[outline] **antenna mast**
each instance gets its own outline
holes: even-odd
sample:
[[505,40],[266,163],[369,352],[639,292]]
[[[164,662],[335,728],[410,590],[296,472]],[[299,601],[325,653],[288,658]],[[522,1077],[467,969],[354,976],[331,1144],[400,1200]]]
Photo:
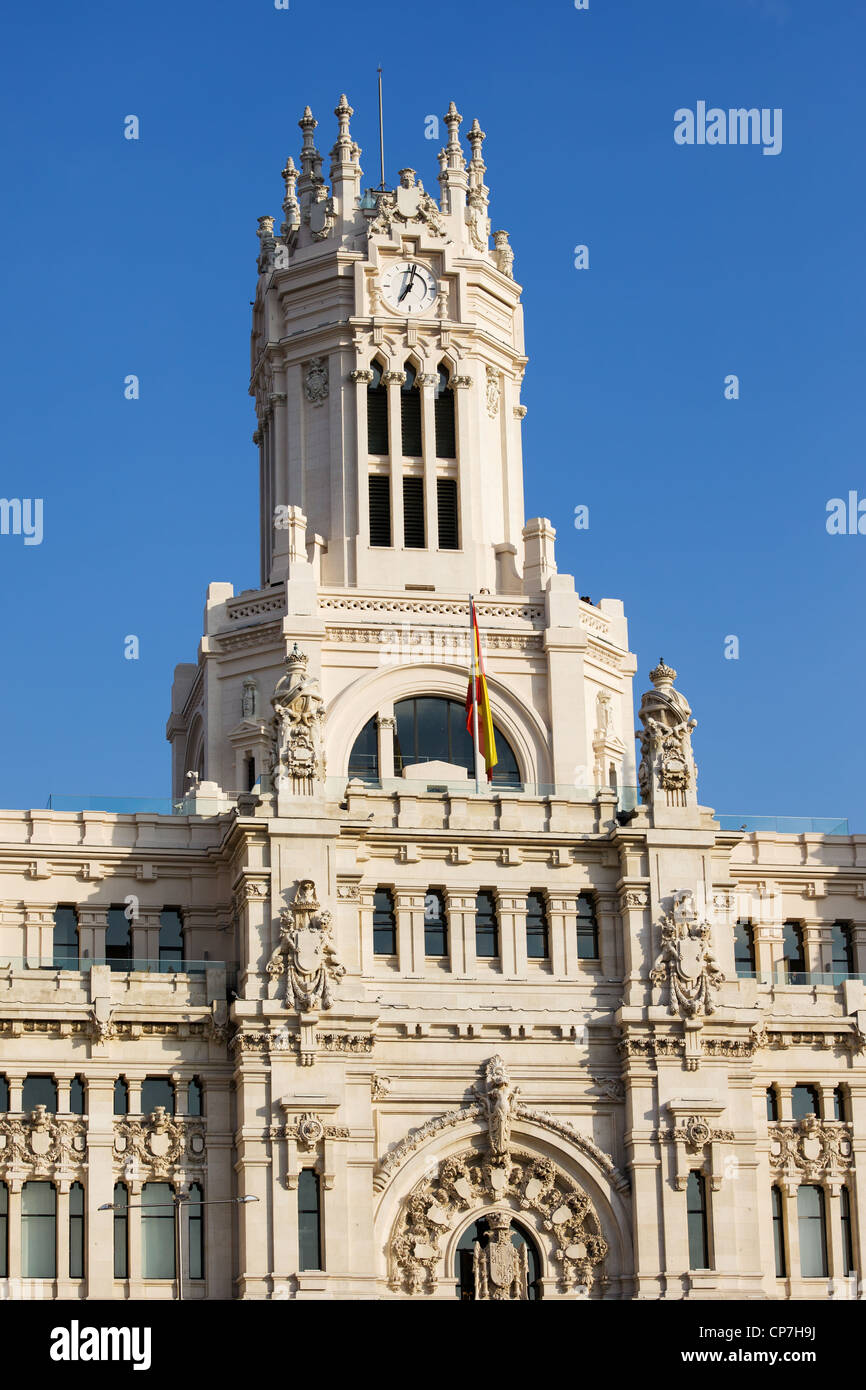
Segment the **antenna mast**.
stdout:
[[383,112],[382,81],[382,67],[378,66],[378,76],[379,123],[380,147],[380,166],[381,180],[380,187],[383,192],[385,189],[385,168],[384,145]]

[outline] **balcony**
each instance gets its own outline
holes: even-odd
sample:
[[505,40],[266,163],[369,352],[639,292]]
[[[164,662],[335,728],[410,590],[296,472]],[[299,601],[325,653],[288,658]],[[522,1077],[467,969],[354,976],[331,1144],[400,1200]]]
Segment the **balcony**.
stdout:
[[749,833],[812,834],[836,836],[848,836],[850,832],[848,818],[819,818],[753,815],[741,813],[717,813],[714,817],[722,830]]

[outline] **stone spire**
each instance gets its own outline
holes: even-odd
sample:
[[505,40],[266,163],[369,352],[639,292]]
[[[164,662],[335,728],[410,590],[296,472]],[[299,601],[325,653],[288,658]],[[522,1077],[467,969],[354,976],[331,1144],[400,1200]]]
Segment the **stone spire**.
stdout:
[[285,219],[281,226],[281,235],[285,238],[300,226],[300,209],[296,194],[296,187],[299,174],[290,155],[281,175],[285,185],[285,195],[282,205]]
[[477,118],[475,118],[469,131],[467,137],[472,149],[472,154],[469,166],[469,188],[481,190],[486,201],[489,190],[485,188],[483,178],[486,168],[482,155],[482,145],[487,135],[481,129]]
[[356,208],[360,195],[361,170],[358,162],[360,147],[352,140],[349,125],[354,109],[349,105],[346,95],[342,94],[335,111],[339,124],[338,138],[331,151],[331,162],[330,173],[335,214],[344,224],[353,222]]
[[300,157],[301,163],[301,172],[298,184],[298,190],[302,220],[309,207],[311,193],[314,186],[321,181],[321,157],[314,143],[314,132],[318,124],[308,104],[298,124],[303,134],[303,143]]
[[441,179],[443,192],[443,212],[461,216],[465,207],[468,184],[466,173],[466,163],[459,138],[459,128],[463,118],[457,110],[456,104],[452,101],[443,119],[449,131],[449,138],[444,152],[446,161]]

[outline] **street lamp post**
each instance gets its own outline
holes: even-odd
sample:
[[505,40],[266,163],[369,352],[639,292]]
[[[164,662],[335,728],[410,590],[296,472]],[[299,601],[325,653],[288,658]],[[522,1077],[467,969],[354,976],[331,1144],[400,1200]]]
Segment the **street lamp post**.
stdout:
[[[134,1205],[109,1203],[100,1205],[97,1211],[114,1211],[119,1209],[124,1211],[137,1210],[153,1211],[170,1207],[175,1212],[175,1219],[176,1297],[177,1301],[182,1301],[183,1257],[182,1226],[182,1205],[189,1202],[189,1196],[179,1192],[172,1199],[171,1203],[138,1204]],[[208,1199],[192,1204],[198,1207],[208,1205],[246,1204],[259,1201],[256,1195],[247,1195],[242,1197],[227,1199]]]

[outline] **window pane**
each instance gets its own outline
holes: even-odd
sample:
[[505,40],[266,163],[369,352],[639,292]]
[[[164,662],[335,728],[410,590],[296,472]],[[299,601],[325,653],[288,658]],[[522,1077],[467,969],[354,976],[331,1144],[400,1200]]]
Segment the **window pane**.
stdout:
[[128,1277],[128,1194],[125,1184],[119,1183],[114,1186],[113,1198],[114,1208],[114,1277],[124,1279]]
[[54,1185],[48,1182],[31,1181],[24,1183],[22,1191],[22,1275],[26,1278],[56,1278],[56,1195]]
[[8,1188],[5,1182],[0,1181],[0,1278],[8,1278]]
[[539,893],[532,892],[527,896],[526,925],[527,956],[531,959],[543,959],[548,957],[548,927],[545,901]]
[[44,1105],[49,1113],[57,1112],[57,1087],[53,1078],[45,1075],[32,1075],[25,1078],[22,1091],[22,1107],[25,1112],[30,1112],[39,1105]]
[[755,972],[754,944],[753,932],[750,922],[738,921],[734,928],[734,950],[735,968],[737,976],[749,976]]
[[187,1114],[194,1116],[200,1116],[203,1112],[203,1093],[201,1085],[198,1078],[192,1078],[189,1083],[187,1089]]
[[70,1113],[81,1115],[85,1114],[85,1090],[83,1081],[81,1077],[77,1076],[70,1081],[70,1097],[69,1101]]
[[[798,924],[793,922],[786,922],[783,926],[783,959],[788,979],[805,974],[805,958],[802,932]],[[795,983],[803,981],[798,981],[794,978]]]
[[121,970],[129,969],[128,964],[132,957],[131,934],[131,925],[127,915],[128,908],[113,907],[109,911],[106,932],[106,959],[113,968]]
[[318,1174],[313,1169],[302,1169],[299,1175],[298,1188],[299,1248],[299,1270],[322,1269],[321,1244],[320,1191]]
[[189,1279],[204,1279],[204,1234],[203,1189],[200,1184],[194,1183],[190,1185],[188,1207],[189,1233],[188,1246],[189,1250],[188,1271]]
[[777,1279],[786,1276],[786,1265],[784,1235],[782,1196],[779,1188],[773,1187],[771,1191],[772,1214],[774,1238],[775,1270]]
[[0,1113],[4,1113],[8,1112],[9,1104],[9,1087],[8,1082],[5,1076],[0,1076]]
[[77,969],[79,958],[77,915],[73,907],[58,907],[54,914],[53,951],[53,962],[55,968]]
[[374,892],[373,923],[374,955],[392,955],[397,954],[396,923],[393,895],[387,888],[380,888]]
[[116,1078],[114,1085],[114,1103],[113,1112],[115,1116],[124,1116],[128,1114],[128,1086],[123,1078]]
[[171,1279],[175,1277],[175,1244],[174,1207],[172,1201],[172,1189],[169,1183],[146,1183],[142,1190],[141,1231],[142,1257],[142,1278],[147,1279]]
[[847,1112],[846,1099],[844,1090],[841,1086],[837,1086],[834,1090],[833,1095],[833,1101],[834,1119],[840,1121],[846,1120],[847,1116]]
[[375,716],[365,724],[355,741],[350,756],[348,770],[348,778],[377,781],[379,777],[378,739],[377,722]]
[[432,957],[444,957],[447,953],[447,921],[443,894],[437,890],[429,890],[425,897],[424,919],[425,935],[425,955]]
[[827,1260],[823,1192],[819,1187],[802,1183],[798,1189],[797,1199],[801,1273],[802,1277],[827,1277]]
[[850,1194],[846,1186],[840,1190],[840,1212],[842,1231],[842,1246],[843,1272],[846,1277],[852,1274],[855,1269],[853,1234]]
[[448,729],[448,706],[446,701],[430,698],[421,698],[416,700],[416,719],[417,739],[416,756],[419,761],[438,760],[449,762]]
[[498,925],[495,895],[488,891],[482,891],[477,894],[475,912],[476,954],[478,958],[496,958],[499,954]]
[[69,1194],[69,1278],[80,1279],[84,1277],[84,1189],[80,1183],[72,1183]]
[[690,1268],[695,1270],[709,1268],[706,1214],[705,1183],[702,1175],[692,1170],[687,1179],[687,1212]]
[[773,1122],[778,1121],[779,1117],[778,1097],[775,1088],[771,1087],[766,1090],[767,1120]]
[[808,1085],[797,1085],[792,1088],[792,1115],[795,1120],[814,1115],[817,1116],[819,1112],[817,1091],[815,1087]]
[[846,924],[837,922],[831,928],[832,970],[835,974],[847,975],[854,972],[853,946],[850,928]]
[[148,1077],[142,1082],[141,1093],[142,1114],[150,1115],[157,1107],[164,1107],[168,1114],[174,1114],[174,1092],[170,1079],[163,1077]]
[[169,963],[174,962],[181,966],[183,962],[183,934],[181,914],[176,909],[165,909],[160,914],[159,945],[159,958],[161,963]]
[[577,917],[578,959],[599,959],[598,929],[593,898],[587,894],[581,894],[578,898]]

